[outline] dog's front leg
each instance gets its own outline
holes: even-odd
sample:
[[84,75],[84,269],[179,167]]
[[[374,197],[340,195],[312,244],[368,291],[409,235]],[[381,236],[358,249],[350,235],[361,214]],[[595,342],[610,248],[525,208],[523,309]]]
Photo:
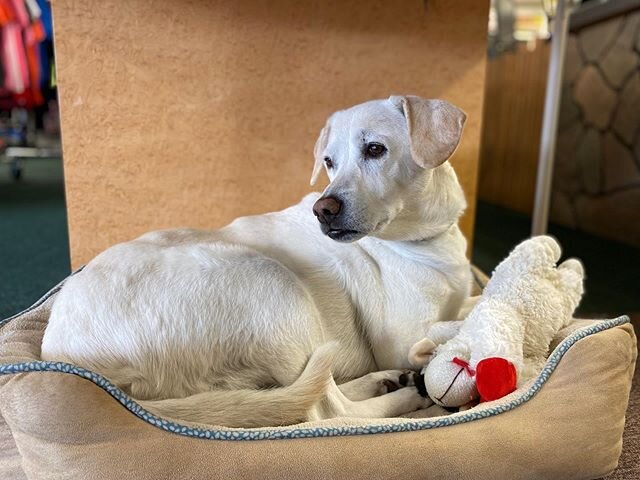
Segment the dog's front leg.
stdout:
[[429,398],[422,397],[416,387],[407,387],[376,397],[361,401],[353,402],[351,401],[345,405],[345,411],[344,416],[362,418],[375,418],[396,417],[402,415],[421,409],[430,407],[433,403]]
[[349,417],[376,418],[395,417],[424,408],[430,407],[433,403],[430,398],[422,397],[416,387],[407,387],[384,395],[359,402],[350,402],[344,416]]
[[428,398],[422,397],[414,386],[404,388],[372,398],[360,401],[353,401],[346,397],[334,382],[330,382],[326,396],[310,413],[310,420],[316,420],[340,417],[367,418],[376,418],[395,417],[431,406],[433,402]]
[[384,370],[386,371],[373,372],[345,383],[337,385],[341,392],[351,401],[360,401],[368,399],[392,392],[404,387],[415,385],[414,376],[416,373],[410,370]]

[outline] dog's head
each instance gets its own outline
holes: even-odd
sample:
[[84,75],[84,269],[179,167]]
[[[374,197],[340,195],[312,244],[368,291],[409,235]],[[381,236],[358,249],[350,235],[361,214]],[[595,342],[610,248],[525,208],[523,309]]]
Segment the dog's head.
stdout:
[[465,207],[464,196],[451,167],[445,163],[459,144],[466,116],[460,109],[443,100],[428,100],[413,96],[393,96],[388,99],[371,101],[333,114],[322,130],[314,148],[315,162],[311,182],[313,186],[324,166],[331,182],[313,207],[323,233],[338,241],[355,241],[367,235],[390,240],[419,240],[439,233],[456,221]]

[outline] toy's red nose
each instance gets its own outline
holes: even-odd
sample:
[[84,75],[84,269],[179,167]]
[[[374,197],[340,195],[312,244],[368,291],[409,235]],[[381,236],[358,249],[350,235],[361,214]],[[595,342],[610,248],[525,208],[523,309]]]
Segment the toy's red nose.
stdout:
[[492,357],[481,360],[476,367],[476,386],[482,402],[489,401],[498,399],[512,392],[516,389],[517,381],[517,375],[515,367],[511,362],[503,358],[495,357]]

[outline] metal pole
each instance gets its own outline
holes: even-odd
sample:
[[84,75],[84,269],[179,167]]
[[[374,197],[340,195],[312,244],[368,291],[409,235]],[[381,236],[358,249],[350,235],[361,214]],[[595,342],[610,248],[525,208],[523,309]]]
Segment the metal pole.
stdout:
[[545,234],[547,230],[552,178],[561,90],[561,85],[569,18],[565,0],[558,0],[554,22],[548,71],[542,127],[532,225],[532,235],[538,235]]

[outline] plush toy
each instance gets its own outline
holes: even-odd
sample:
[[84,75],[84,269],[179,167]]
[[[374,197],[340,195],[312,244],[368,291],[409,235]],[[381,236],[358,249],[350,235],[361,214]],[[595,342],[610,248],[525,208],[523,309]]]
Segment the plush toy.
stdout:
[[423,370],[425,387],[432,400],[441,406],[456,407],[472,404],[476,401],[491,401],[508,394],[538,373],[545,363],[551,341],[557,332],[571,321],[572,315],[582,296],[584,271],[581,263],[575,259],[570,259],[555,267],[562,250],[552,237],[540,236],[521,242],[497,268],[478,302],[463,322],[439,322],[428,330],[427,337],[412,347],[409,361],[426,365]]

